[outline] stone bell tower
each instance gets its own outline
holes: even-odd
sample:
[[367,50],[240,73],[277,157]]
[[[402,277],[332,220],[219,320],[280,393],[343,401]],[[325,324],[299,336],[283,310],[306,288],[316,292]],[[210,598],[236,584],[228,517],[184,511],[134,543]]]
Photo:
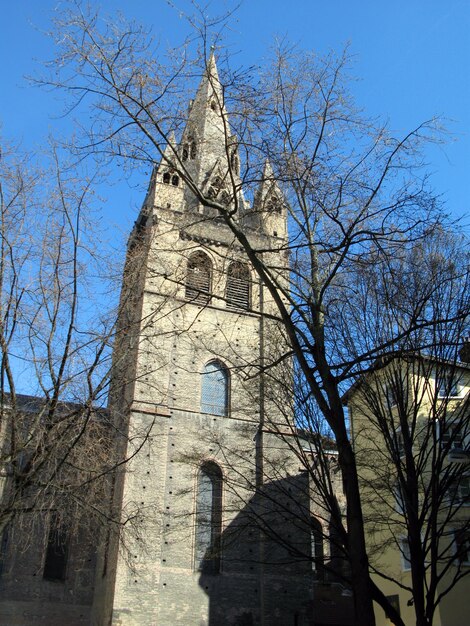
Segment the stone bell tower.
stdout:
[[268,337],[275,331],[266,318],[273,305],[233,233],[215,209],[205,207],[177,172],[185,171],[203,195],[236,210],[238,225],[267,259],[271,253],[278,269],[287,260],[279,253],[287,239],[285,204],[268,163],[251,207],[241,193],[237,140],[231,133],[215,61],[212,55],[190,109],[181,139],[170,138],[161,162],[154,170],[145,201],[130,238],[122,291],[118,338],[114,353],[114,376],[110,405],[120,439],[121,454],[129,460],[115,478],[115,506],[121,508],[126,553],[118,552],[116,540],[106,538],[94,605],[95,624],[135,626],[309,625],[309,562],[295,564],[268,541],[252,521],[260,514],[259,488],[265,483],[262,464],[274,449],[279,456],[279,444],[265,426],[267,414],[272,422],[276,410],[266,397],[266,382],[254,375],[267,358]]

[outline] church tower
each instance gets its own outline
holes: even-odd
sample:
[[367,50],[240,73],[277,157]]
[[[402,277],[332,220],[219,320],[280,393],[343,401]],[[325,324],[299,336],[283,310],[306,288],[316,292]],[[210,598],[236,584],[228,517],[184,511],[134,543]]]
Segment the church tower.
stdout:
[[[281,626],[310,625],[311,564],[305,560],[295,564],[292,556],[273,546],[253,521],[260,516],[259,490],[265,486],[263,464],[273,450],[280,456],[279,443],[266,425],[267,413],[271,424],[276,410],[266,393],[266,380],[254,375],[266,362],[269,343],[282,341],[267,316],[273,305],[229,226],[214,208],[204,207],[190,185],[183,182],[180,172],[184,170],[205,197],[218,200],[235,213],[238,226],[277,268],[288,263],[281,251],[287,241],[286,208],[268,163],[251,207],[242,195],[236,137],[232,137],[215,61],[212,55],[190,110],[181,139],[170,138],[161,162],[153,171],[147,196],[129,240],[122,292],[118,335],[114,353],[114,376],[110,402],[123,458],[129,459],[115,478],[115,506],[122,510],[124,552],[117,549],[117,542],[108,535],[97,577],[94,624],[132,626]],[[292,461],[287,477],[298,473],[298,463]],[[294,480],[284,491],[294,498]],[[298,529],[296,541],[311,540]]]

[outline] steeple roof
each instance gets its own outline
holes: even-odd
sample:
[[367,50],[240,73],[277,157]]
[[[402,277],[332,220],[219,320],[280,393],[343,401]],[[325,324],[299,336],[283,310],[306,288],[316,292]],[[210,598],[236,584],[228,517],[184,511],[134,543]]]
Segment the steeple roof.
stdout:
[[199,185],[204,185],[208,173],[213,170],[215,163],[220,162],[222,167],[227,158],[226,149],[231,134],[224,102],[224,93],[221,85],[214,55],[211,53],[194,100],[191,105],[187,123],[182,137],[181,148],[181,156],[188,171]]

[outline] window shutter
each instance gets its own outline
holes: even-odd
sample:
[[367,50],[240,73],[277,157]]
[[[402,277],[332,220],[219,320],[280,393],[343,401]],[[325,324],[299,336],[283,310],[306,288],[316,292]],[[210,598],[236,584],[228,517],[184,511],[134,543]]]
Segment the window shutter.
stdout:
[[227,277],[226,300],[228,308],[237,308],[246,310],[250,308],[250,290],[249,271],[245,264],[239,263],[233,263],[228,267]]
[[207,255],[201,252],[196,252],[189,258],[187,272],[186,281],[185,298],[201,304],[206,304],[210,302],[211,282],[211,263]]

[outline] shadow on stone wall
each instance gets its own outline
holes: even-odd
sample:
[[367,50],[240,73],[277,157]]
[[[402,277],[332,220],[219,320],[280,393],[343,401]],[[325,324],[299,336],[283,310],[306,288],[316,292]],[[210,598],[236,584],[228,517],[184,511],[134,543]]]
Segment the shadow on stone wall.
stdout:
[[[254,497],[250,499],[223,532],[220,541],[221,549],[219,573],[210,573],[210,568],[201,563],[199,583],[209,598],[209,613],[208,626],[320,626],[324,624],[342,626],[351,625],[352,601],[346,588],[335,581],[331,574],[318,576],[318,567],[312,565],[311,522],[308,494],[309,490],[307,473],[301,473],[296,476],[272,482],[262,487]],[[209,562],[212,555],[208,553],[205,558]]]

